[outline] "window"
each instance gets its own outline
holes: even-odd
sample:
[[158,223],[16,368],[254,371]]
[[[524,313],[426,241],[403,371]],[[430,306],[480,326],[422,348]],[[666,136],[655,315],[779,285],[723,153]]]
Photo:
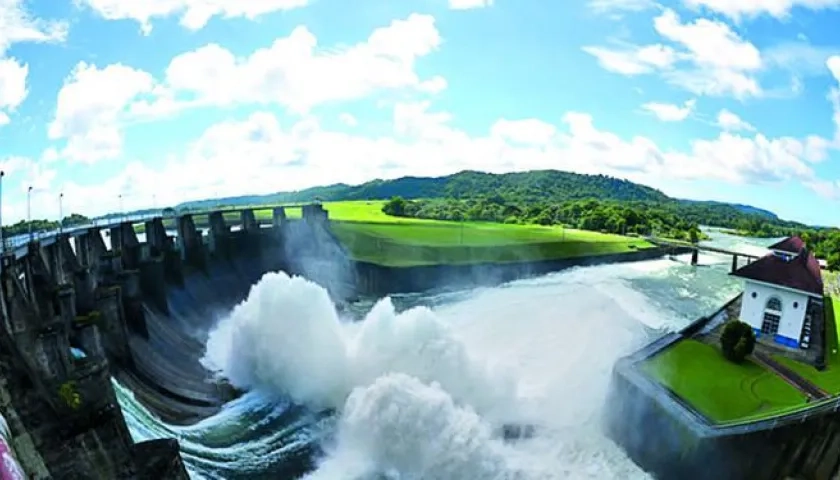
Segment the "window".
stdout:
[[779,298],[774,296],[769,299],[768,300],[765,307],[765,310],[770,310],[776,312],[782,312],[782,303]]

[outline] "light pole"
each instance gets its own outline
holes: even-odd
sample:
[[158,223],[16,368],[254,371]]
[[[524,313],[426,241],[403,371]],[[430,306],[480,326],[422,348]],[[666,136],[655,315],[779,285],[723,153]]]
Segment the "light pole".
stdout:
[[29,185],[27,193],[27,220],[28,224],[29,242],[33,241],[32,221],[31,218],[31,195],[33,187]]
[[63,207],[62,203],[63,199],[63,192],[61,192],[59,196],[59,232],[62,233],[63,231]]
[[121,194],[118,195],[119,205],[119,215],[118,217],[122,222],[124,214],[123,213],[123,206],[122,201],[123,195]]

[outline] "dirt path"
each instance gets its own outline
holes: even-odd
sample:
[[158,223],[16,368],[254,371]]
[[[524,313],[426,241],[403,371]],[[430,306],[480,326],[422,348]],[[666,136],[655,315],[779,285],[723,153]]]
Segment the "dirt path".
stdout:
[[832,396],[827,393],[792,370],[777,362],[768,355],[755,351],[753,357],[757,363],[763,366],[802,392],[813,400],[821,400]]

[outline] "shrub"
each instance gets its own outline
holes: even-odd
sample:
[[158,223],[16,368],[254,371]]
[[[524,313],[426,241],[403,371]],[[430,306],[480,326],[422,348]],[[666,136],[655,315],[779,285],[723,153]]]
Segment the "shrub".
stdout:
[[740,363],[749,355],[753,352],[756,340],[755,335],[751,327],[747,323],[736,320],[726,324],[721,334],[720,340],[723,354],[727,359],[736,363]]

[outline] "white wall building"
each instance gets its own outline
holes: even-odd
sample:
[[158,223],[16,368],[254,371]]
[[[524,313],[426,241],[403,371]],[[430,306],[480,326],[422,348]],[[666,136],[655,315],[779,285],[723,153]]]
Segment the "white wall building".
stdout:
[[752,326],[759,339],[798,349],[807,349],[811,347],[811,332],[819,325],[811,325],[813,321],[822,321],[821,315],[817,320],[808,314],[810,304],[815,301],[821,302],[823,297],[823,287],[820,268],[814,256],[808,252],[802,240],[797,237],[792,237],[770,247],[771,253],[731,274],[745,279],[744,293],[741,302],[740,320]]

